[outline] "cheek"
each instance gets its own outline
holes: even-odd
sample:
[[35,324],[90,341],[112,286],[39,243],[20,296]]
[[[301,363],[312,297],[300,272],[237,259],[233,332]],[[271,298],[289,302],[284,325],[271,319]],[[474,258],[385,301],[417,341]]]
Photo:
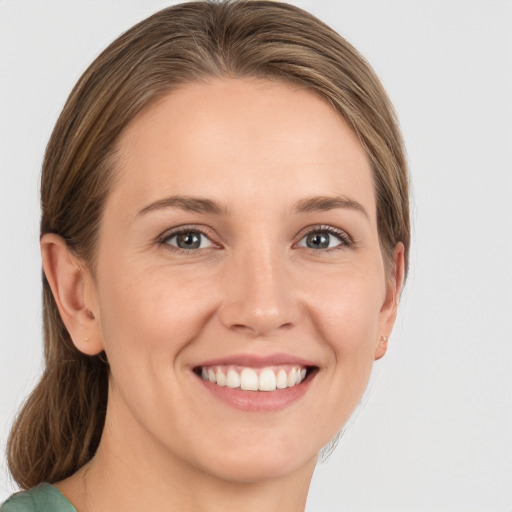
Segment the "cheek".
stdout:
[[[198,336],[211,316],[212,300],[215,296],[215,287],[211,281],[206,290],[203,280],[188,276],[183,272],[175,273],[161,268],[143,268],[137,265],[121,265],[118,261],[118,266],[103,267],[111,270],[102,276],[102,286],[99,290],[102,331],[105,349],[111,370],[111,386],[109,401],[113,408],[121,407],[120,411],[129,411],[129,417],[135,417],[140,425],[151,425],[151,431],[160,432],[163,440],[170,433],[161,431],[163,426],[170,431],[177,427],[175,419],[176,411],[187,411],[188,403],[179,391],[184,383],[183,360],[186,349]],[[167,396],[168,406],[162,408],[162,396]],[[118,416],[124,419],[126,412],[120,412]]]
[[137,351],[139,357],[160,359],[168,354],[169,359],[174,358],[181,349],[197,335],[198,331],[210,315],[212,299],[216,294],[211,280],[206,293],[204,280],[181,272],[179,276],[164,271],[160,268],[142,269],[134,266],[128,271],[124,271],[130,266],[117,265],[114,269],[102,278],[102,287],[99,292],[104,341],[107,353],[111,357],[115,356],[115,352],[122,350],[124,356]]
[[[379,314],[385,296],[385,285],[384,276],[378,261],[374,264],[356,265],[347,265],[322,274],[317,273],[315,277],[303,282],[307,291],[304,300],[305,314],[303,318],[310,320],[309,331],[314,339],[321,345],[326,354],[326,365],[320,373],[318,382],[322,388],[322,400],[315,415],[315,424],[311,427],[321,432],[327,432],[324,442],[328,441],[347,421],[361,399],[368,382],[374,360],[376,343],[378,336]],[[310,436],[315,439],[313,429]]]
[[309,289],[316,290],[309,295],[309,301],[312,312],[311,317],[315,319],[317,328],[339,357],[344,358],[352,354],[365,353],[374,347],[378,329],[379,315],[385,296],[385,287],[383,275],[376,264],[375,269],[370,266],[360,270],[356,268],[345,271],[334,272],[330,275],[326,275],[312,283]]

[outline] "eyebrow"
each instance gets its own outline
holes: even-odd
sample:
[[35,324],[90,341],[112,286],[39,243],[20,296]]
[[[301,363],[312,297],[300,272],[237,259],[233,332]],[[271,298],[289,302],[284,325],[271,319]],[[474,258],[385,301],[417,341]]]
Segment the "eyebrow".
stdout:
[[169,208],[178,208],[187,211],[201,213],[221,215],[226,213],[227,209],[211,199],[198,197],[186,196],[173,196],[158,200],[148,205],[138,212],[137,216],[142,215],[155,210]]
[[368,212],[359,202],[344,196],[315,196],[303,199],[294,204],[294,210],[299,213],[307,213],[321,211],[327,211],[340,208],[354,210],[360,212],[369,220],[370,218]]
[[[138,212],[137,216],[142,215],[155,210],[169,208],[178,208],[187,211],[209,214],[222,215],[227,213],[227,208],[217,202],[207,198],[188,196],[172,196],[155,201]],[[292,210],[298,213],[308,213],[322,211],[327,211],[340,208],[354,210],[360,212],[369,219],[369,215],[365,208],[358,202],[344,196],[314,196],[297,201]]]

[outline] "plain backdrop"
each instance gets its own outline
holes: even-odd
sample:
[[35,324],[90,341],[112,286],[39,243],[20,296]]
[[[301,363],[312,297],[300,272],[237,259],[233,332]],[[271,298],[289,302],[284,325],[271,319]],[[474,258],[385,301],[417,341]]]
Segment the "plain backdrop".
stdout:
[[[333,26],[366,56],[381,78],[396,107],[406,141],[413,184],[413,241],[410,273],[398,321],[385,358],[376,365],[369,390],[334,455],[315,472],[308,504],[308,511],[421,512],[512,512],[512,2],[505,0],[304,0],[297,3]],[[41,370],[40,262],[38,244],[38,191],[41,160],[50,132],[72,86],[92,59],[124,29],[171,2],[162,0],[77,1],[73,0],[1,0],[0,7],[0,443],[2,451],[16,411],[37,380]],[[0,502],[15,490],[3,458],[0,467]]]

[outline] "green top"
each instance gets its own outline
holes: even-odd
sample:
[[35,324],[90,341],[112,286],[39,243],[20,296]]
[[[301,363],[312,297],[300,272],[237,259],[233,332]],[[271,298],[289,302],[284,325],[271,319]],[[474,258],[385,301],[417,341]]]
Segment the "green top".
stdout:
[[43,483],[35,487],[23,492],[13,494],[5,503],[0,506],[0,512],[78,512],[55,486],[47,483]]

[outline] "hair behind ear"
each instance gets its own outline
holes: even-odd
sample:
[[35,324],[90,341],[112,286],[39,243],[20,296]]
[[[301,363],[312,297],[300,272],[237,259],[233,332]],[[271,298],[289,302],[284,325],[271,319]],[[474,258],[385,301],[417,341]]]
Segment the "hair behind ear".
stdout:
[[10,432],[7,449],[8,462],[13,477],[22,488],[32,487],[44,481],[54,482],[69,476],[90,460],[96,451],[104,425],[108,391],[108,364],[103,353],[93,357],[83,354],[75,348],[61,319],[48,282],[43,276],[45,350],[44,355],[46,369],[38,385],[27,399]]

